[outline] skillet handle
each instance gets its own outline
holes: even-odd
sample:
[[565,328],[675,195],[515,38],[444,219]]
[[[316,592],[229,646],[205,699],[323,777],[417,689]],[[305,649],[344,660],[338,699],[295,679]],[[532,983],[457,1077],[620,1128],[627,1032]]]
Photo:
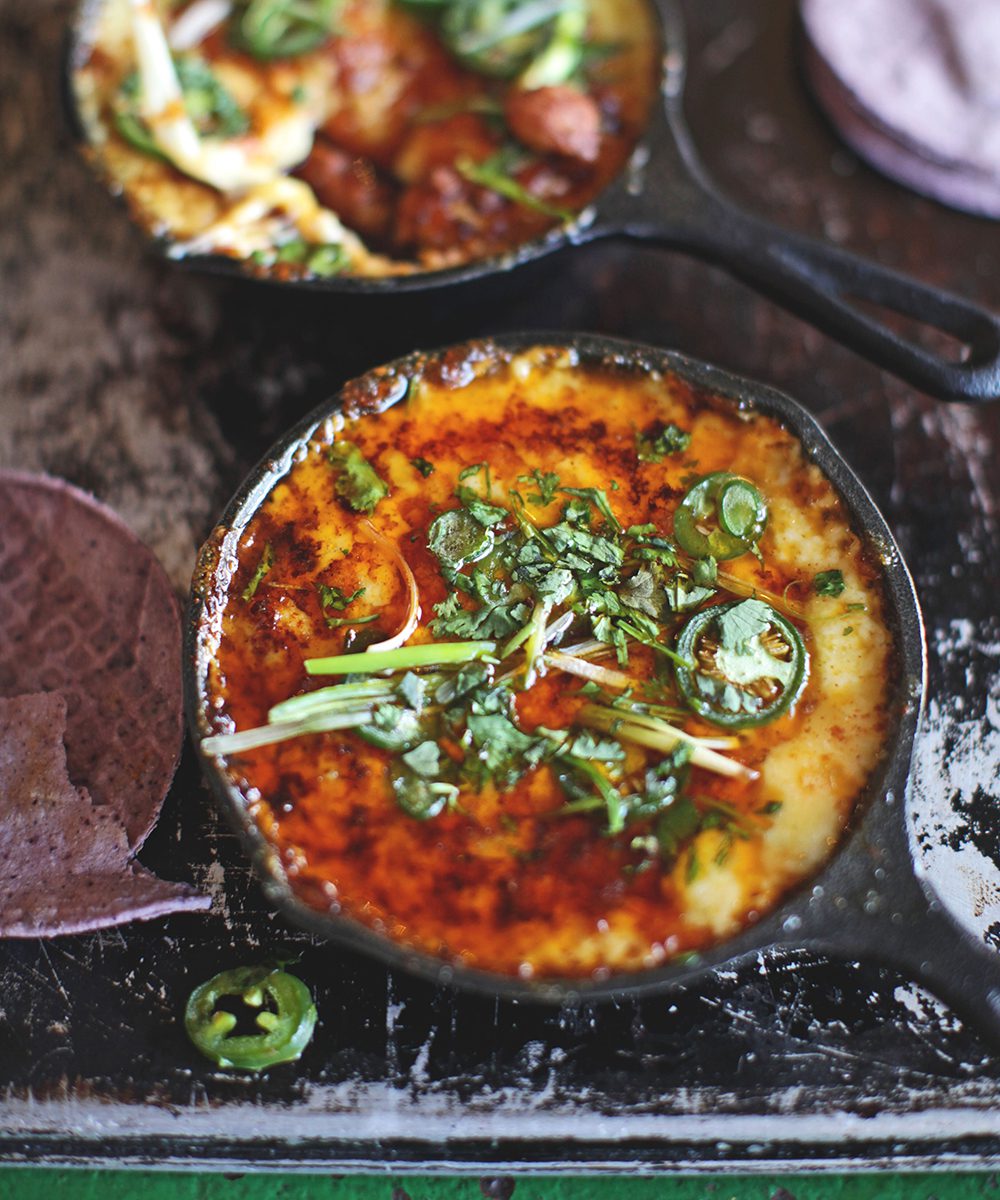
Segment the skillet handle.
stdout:
[[[622,231],[628,236],[681,249],[719,265],[747,284],[915,387],[941,400],[983,403],[1000,398],[1000,316],[954,294],[933,287],[824,242],[787,231],[742,210],[718,194],[706,179],[692,187],[693,215],[665,223],[626,222]],[[953,361],[911,341],[854,304],[854,300],[867,301],[951,335],[967,347],[963,361]]]
[[870,873],[872,864],[869,860],[825,892],[823,902],[811,906],[802,923],[799,945],[805,944],[812,950],[850,960],[867,959],[896,969],[941,999],[995,1050],[1000,1053],[1000,954],[955,924],[938,901],[924,890],[906,858],[895,857],[885,862],[881,884]]

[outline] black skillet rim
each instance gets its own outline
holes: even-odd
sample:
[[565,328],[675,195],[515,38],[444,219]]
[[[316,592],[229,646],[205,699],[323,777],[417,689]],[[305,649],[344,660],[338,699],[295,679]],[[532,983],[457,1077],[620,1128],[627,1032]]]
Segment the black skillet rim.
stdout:
[[[818,465],[846,504],[854,530],[868,542],[882,563],[888,622],[895,638],[899,673],[892,705],[896,723],[885,756],[875,768],[855,806],[855,814],[836,848],[813,875],[806,878],[760,921],[691,958],[605,978],[525,980],[452,964],[394,942],[342,914],[322,914],[297,899],[283,873],[276,852],[249,816],[242,794],[215,758],[201,753],[199,740],[208,733],[204,687],[212,652],[200,636],[201,623],[216,594],[210,587],[226,551],[315,430],[340,407],[343,389],[306,415],[251,469],[200,552],[185,621],[184,688],[188,725],[204,773],[226,818],[239,836],[268,902],[292,923],[328,941],[355,949],[431,982],[504,999],[552,1003],[609,1000],[627,993],[655,992],[688,983],[712,969],[777,946],[805,948],[850,943],[849,931],[836,938],[810,935],[810,890],[820,879],[832,879],[869,853],[873,835],[881,836],[901,850],[906,844],[898,825],[905,820],[903,801],[915,736],[923,709],[926,669],[923,623],[912,579],[889,528],[866,489],[816,421],[799,403],[775,389],[676,352],[600,335],[532,332],[477,339],[427,352],[415,351],[362,375],[358,380],[402,378],[449,350],[488,347],[515,353],[537,345],[574,350],[584,361],[639,370],[669,372],[702,389],[731,400],[742,411],[756,410],[775,417],[799,439],[808,459]],[[912,858],[895,866],[913,879]],[[895,806],[876,803],[893,795],[901,799]]]
[[[285,288],[334,296],[390,297],[437,290],[506,274],[564,248],[617,232],[617,226],[601,224],[602,209],[615,207],[615,198],[628,189],[634,167],[656,153],[657,105],[664,106],[687,57],[685,27],[678,0],[646,0],[656,16],[660,34],[661,68],[653,88],[646,123],[622,168],[572,221],[559,225],[501,255],[471,261],[443,269],[379,277],[343,275],[297,279],[280,279],[270,275],[256,275],[246,270],[243,261],[219,255],[172,256],[170,239],[152,234],[131,217],[122,189],[116,188],[91,153],[92,145],[78,102],[73,73],[88,43],[86,35],[88,24],[106,0],[79,0],[68,29],[63,57],[62,92],[67,123],[92,176],[123,208],[127,221],[156,256],[183,269],[272,288]],[[670,50],[669,64],[662,51]]]

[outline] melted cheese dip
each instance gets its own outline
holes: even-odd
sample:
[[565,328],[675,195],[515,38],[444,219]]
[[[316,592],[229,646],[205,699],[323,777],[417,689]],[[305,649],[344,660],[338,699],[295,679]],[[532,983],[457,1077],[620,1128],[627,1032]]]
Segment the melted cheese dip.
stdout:
[[[423,620],[409,644],[434,640],[427,626],[448,590],[426,538],[436,513],[453,507],[457,474],[471,464],[488,461],[497,498],[534,470],[556,473],[563,486],[604,488],[623,527],[650,523],[669,537],[674,510],[695,476],[724,469],[755,481],[771,509],[759,560],[750,553],[722,565],[731,591],[786,597],[810,655],[808,684],[793,709],[773,722],[738,732],[730,756],[759,772],[751,782],[692,769],[688,790],[749,816],[755,833],[727,842],[723,829],[703,829],[672,863],[655,861],[637,873],[628,835],[609,837],[592,814],[553,818],[565,798],[548,765],[530,771],[509,791],[463,789],[458,809],[421,822],[399,809],[388,784],[389,755],[349,731],[305,736],[229,758],[227,768],[303,900],[321,911],[341,912],[405,945],[480,969],[525,977],[583,977],[643,968],[728,937],[767,911],[830,856],[883,749],[894,644],[885,621],[878,558],[852,530],[843,502],[791,433],[769,417],[701,392],[674,376],[618,366],[581,365],[569,351],[538,349],[513,356],[481,344],[423,362],[406,379],[378,372],[348,389],[344,413],[331,417],[259,507],[240,538],[237,558],[218,570],[204,634],[216,648],[208,688],[217,731],[261,726],[270,706],[314,685],[303,672],[304,659],[342,652],[354,634],[325,627],[316,583],[364,593],[351,612],[379,614],[370,636],[389,637],[404,620],[407,596],[397,570],[363,528],[363,519],[335,500],[327,447],[341,437],[356,443],[391,489],[372,519],[404,555],[418,582]],[[550,671],[516,699],[522,728],[571,724],[582,680]],[[691,432],[688,450],[655,463],[638,461],[635,435],[657,420]],[[815,594],[814,575],[839,568],[846,588],[838,597]],[[626,670],[639,680],[653,677],[653,654],[637,646]],[[274,563],[250,600],[243,598],[267,545]],[[628,768],[637,770],[663,756],[630,745]],[[728,733],[691,715],[683,728],[702,737]],[[679,703],[667,672],[663,703]],[[435,466],[426,479],[414,460]]]
[[[182,173],[163,157],[143,152],[123,136],[115,122],[123,85],[136,71],[132,0],[95,0],[73,86],[92,161],[111,189],[123,195],[134,220],[149,233],[166,240],[175,256],[205,252],[245,260],[254,273],[292,277],[310,273],[309,266],[273,253],[293,241],[343,245],[348,258],[344,274],[379,276],[439,269],[509,252],[582,211],[624,166],[644,128],[656,93],[659,65],[659,33],[654,13],[646,0],[590,0],[584,45],[600,50],[584,69],[585,85],[539,92],[543,108],[524,117],[522,138],[548,121],[561,129],[577,120],[551,107],[567,103],[566,90],[590,107],[599,127],[592,157],[585,162],[524,144],[505,122],[508,81],[490,79],[462,66],[443,46],[433,28],[434,9],[426,21],[395,0],[346,0],[337,10],[330,37],[318,48],[286,58],[261,60],[234,47],[225,22],[185,51],[206,64],[249,120],[246,132],[229,139],[236,150],[304,140],[304,151],[261,186],[223,191]],[[512,152],[517,163],[500,170],[534,198],[524,204],[462,175],[458,163],[481,164]],[[205,0],[180,6],[149,0],[165,32]]]

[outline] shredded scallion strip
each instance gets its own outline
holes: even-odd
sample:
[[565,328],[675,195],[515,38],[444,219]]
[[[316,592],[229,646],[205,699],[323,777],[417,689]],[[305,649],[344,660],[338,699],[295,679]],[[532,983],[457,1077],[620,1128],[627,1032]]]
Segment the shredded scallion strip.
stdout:
[[545,660],[548,665],[572,675],[618,690],[623,690],[634,685],[634,681],[623,672],[591,663],[582,658],[575,657],[558,651],[546,651]]
[[662,722],[657,729],[630,720],[629,713],[588,703],[577,715],[577,720],[582,724],[601,731],[613,733],[615,737],[667,753],[681,742],[692,746],[691,762],[695,765],[728,777],[749,780],[757,777],[757,772],[708,748],[696,737]]
[[366,724],[372,717],[371,707],[346,713],[337,711],[316,714],[296,721],[284,721],[228,734],[216,734],[203,739],[201,746],[204,753],[215,755],[231,755],[248,751],[303,735],[353,728]]
[[494,641],[457,641],[444,643],[430,643],[403,647],[385,651],[371,651],[304,660],[307,675],[330,675],[409,670],[427,666],[455,664],[474,661],[492,655],[496,648]]

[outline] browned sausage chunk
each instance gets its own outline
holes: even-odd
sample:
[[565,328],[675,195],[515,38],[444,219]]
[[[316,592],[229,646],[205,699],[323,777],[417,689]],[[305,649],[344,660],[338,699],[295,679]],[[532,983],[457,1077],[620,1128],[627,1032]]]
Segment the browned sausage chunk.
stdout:
[[296,172],[312,188],[321,204],[337,213],[345,223],[365,236],[382,239],[387,233],[393,217],[394,195],[391,186],[379,178],[373,165],[369,160],[348,154],[324,138],[318,137],[309,157]]
[[554,153],[586,163],[594,163],[598,158],[600,146],[600,111],[591,97],[568,85],[557,85],[529,91],[514,88],[508,93],[505,104],[505,118],[512,133],[527,147],[545,153]]

